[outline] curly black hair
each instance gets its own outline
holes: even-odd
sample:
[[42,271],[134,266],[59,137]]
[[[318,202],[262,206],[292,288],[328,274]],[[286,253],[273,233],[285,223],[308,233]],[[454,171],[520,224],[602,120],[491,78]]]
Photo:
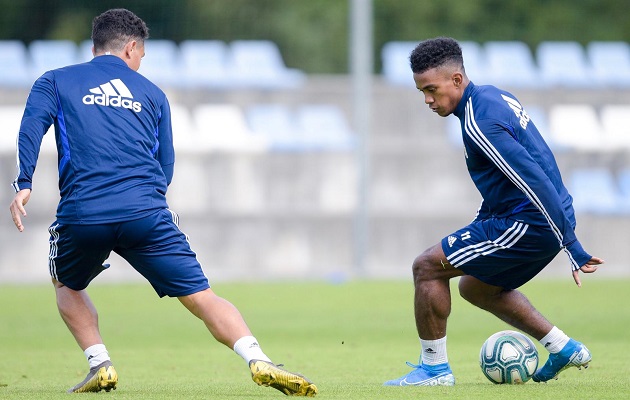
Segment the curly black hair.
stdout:
[[438,37],[420,42],[411,53],[409,59],[411,68],[413,73],[422,73],[430,69],[442,66],[448,64],[453,64],[463,69],[463,59],[461,47],[455,39],[447,37]]
[[122,50],[126,44],[131,40],[135,40],[143,42],[149,37],[149,30],[144,21],[132,12],[126,9],[120,8],[118,9],[111,9],[94,18],[92,25],[92,38],[94,46],[96,52],[107,51],[117,52]]

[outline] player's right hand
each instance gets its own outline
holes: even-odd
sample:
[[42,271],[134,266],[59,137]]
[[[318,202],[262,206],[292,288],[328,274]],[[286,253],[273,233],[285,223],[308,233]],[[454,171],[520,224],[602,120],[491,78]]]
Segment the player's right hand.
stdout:
[[597,271],[599,265],[604,263],[604,260],[597,257],[592,257],[589,261],[578,270],[573,271],[573,276],[574,280],[578,287],[581,287],[581,283],[579,275],[580,271],[584,273],[592,273]]
[[31,189],[23,189],[17,192],[10,206],[10,210],[14,224],[21,233],[24,229],[21,219],[22,216],[28,216],[24,207],[30,199]]

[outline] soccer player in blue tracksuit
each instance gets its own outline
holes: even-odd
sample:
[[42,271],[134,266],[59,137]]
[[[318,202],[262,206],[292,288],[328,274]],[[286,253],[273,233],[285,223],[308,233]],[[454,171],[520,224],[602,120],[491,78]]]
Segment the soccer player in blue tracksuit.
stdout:
[[239,312],[232,304],[214,294],[202,269],[184,234],[179,229],[177,215],[167,208],[166,191],[173,175],[174,155],[169,106],[165,93],[137,72],[144,54],[144,42],[149,30],[139,17],[126,9],[112,9],[94,18],[92,34],[94,59],[89,62],[47,72],[35,82],[29,95],[19,133],[17,147],[18,173],[13,185],[17,193],[9,209],[16,227],[23,232],[22,218],[31,193],[32,180],[43,136],[54,123],[58,157],[60,199],[55,222],[50,227],[49,269],[55,289],[60,314],[87,358],[90,370],[83,381],[71,388],[68,392],[94,392],[115,389],[118,378],[100,334],[97,313],[85,289],[92,280],[109,266],[103,264],[113,250],[125,259],[149,281],[159,296],[177,297],[184,306],[204,322],[215,339],[231,348],[247,362],[254,380],[258,385],[270,386],[288,395],[314,396],[317,392],[316,386],[302,376],[279,368],[262,351]]
[[448,362],[446,347],[446,326],[451,307],[449,280],[460,275],[459,288],[460,295],[474,305],[492,313],[505,322],[537,339],[550,353],[549,359],[533,376],[534,381],[543,382],[556,377],[559,372],[568,367],[586,367],[592,358],[589,350],[581,343],[569,337],[540,314],[517,288],[532,279],[562,250],[568,255],[575,283],[580,286],[579,272],[592,273],[603,260],[591,256],[583,249],[574,232],[576,223],[570,195],[564,186],[553,155],[523,107],[513,95],[492,86],[476,86],[466,77],[460,45],[452,38],[437,38],[420,42],[410,55],[410,64],[416,86],[424,95],[426,104],[440,116],[456,115],[461,121],[465,160],[471,177],[483,199],[475,219],[468,225],[444,238],[415,259],[412,267],[415,287],[415,320],[421,344],[420,362],[407,374],[384,384],[390,386],[425,385],[453,385],[455,380]]

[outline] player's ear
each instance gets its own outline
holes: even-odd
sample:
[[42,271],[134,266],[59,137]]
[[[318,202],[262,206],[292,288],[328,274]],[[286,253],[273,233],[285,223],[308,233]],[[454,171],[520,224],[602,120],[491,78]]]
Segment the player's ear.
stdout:
[[133,52],[138,50],[137,47],[137,41],[133,40],[131,40],[125,45],[124,50],[125,57],[128,59],[131,58]]
[[463,81],[463,76],[461,72],[457,71],[453,73],[452,77],[452,81],[455,87],[458,88],[460,87]]

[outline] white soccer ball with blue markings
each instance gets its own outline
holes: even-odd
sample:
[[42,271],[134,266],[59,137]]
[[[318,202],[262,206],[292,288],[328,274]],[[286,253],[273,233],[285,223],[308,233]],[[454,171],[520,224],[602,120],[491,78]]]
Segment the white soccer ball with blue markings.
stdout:
[[538,353],[534,343],[526,336],[520,332],[506,330],[494,334],[487,339],[483,345],[480,352],[480,365],[483,373],[490,381],[496,384],[521,384],[527,382],[535,372],[538,366]]

